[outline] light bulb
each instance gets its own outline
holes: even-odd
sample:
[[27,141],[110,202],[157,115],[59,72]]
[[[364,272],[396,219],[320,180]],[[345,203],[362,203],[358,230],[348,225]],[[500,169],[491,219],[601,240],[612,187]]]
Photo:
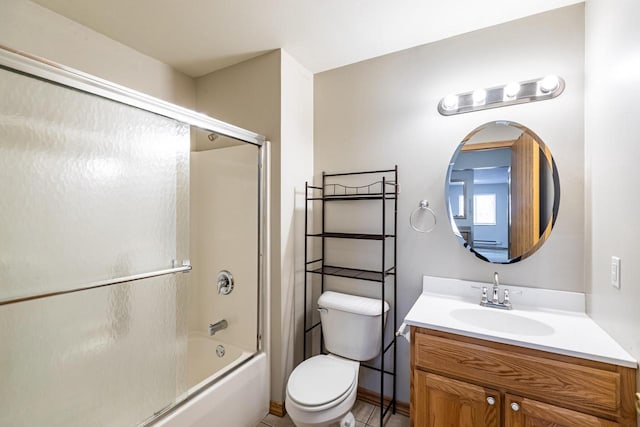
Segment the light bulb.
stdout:
[[458,96],[456,95],[447,95],[443,100],[442,104],[445,110],[452,110],[456,108],[458,104]]
[[480,104],[484,103],[487,94],[485,89],[477,89],[473,92],[472,97],[474,104]]
[[558,77],[554,75],[548,75],[541,80],[540,85],[540,89],[543,93],[547,93],[552,92],[557,89],[560,83]]
[[516,82],[512,82],[508,84],[507,84],[504,89],[504,93],[507,98],[513,98],[517,95],[520,90],[520,84]]

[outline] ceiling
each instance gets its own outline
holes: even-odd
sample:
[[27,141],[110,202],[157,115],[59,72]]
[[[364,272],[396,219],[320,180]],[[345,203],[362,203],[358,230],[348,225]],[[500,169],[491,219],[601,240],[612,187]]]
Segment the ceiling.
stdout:
[[576,3],[582,0],[311,0],[35,0],[33,1],[141,52],[168,64],[192,77],[197,77],[281,47],[310,71],[316,73],[397,51]]

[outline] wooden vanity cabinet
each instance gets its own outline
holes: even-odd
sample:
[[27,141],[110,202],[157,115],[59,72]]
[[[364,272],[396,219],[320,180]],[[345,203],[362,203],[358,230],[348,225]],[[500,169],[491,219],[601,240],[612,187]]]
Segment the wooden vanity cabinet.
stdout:
[[415,412],[413,406],[411,411],[412,425],[417,426],[463,426],[500,427],[501,399],[499,392],[472,384],[433,374],[417,369],[414,374]]
[[637,427],[634,403],[635,381],[635,369],[540,351],[421,328],[411,327],[411,426],[416,427],[608,427],[616,426]]
[[583,413],[563,408],[553,405],[517,396],[507,394],[505,401],[505,427],[547,427],[551,426],[574,427],[606,427],[621,426],[616,422],[607,420]]

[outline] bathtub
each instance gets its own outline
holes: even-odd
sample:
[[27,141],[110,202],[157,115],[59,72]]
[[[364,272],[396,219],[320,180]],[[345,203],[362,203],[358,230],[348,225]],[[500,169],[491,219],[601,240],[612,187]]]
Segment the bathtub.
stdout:
[[[188,395],[187,399],[156,421],[151,424],[155,427],[255,427],[268,412],[269,398],[269,368],[265,353],[252,354],[241,349],[218,341],[205,335],[194,334],[188,337],[187,370]],[[215,353],[219,345],[224,347],[224,356],[220,357]]]

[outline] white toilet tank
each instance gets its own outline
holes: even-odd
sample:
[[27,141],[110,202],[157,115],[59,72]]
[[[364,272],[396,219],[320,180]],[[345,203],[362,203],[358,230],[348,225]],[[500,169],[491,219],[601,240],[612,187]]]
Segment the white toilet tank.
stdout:
[[380,353],[382,336],[381,331],[382,315],[386,324],[386,316],[390,305],[385,301],[383,305],[381,300],[328,291],[322,294],[318,300],[320,311],[325,346],[330,353],[354,360],[363,361],[372,359]]

